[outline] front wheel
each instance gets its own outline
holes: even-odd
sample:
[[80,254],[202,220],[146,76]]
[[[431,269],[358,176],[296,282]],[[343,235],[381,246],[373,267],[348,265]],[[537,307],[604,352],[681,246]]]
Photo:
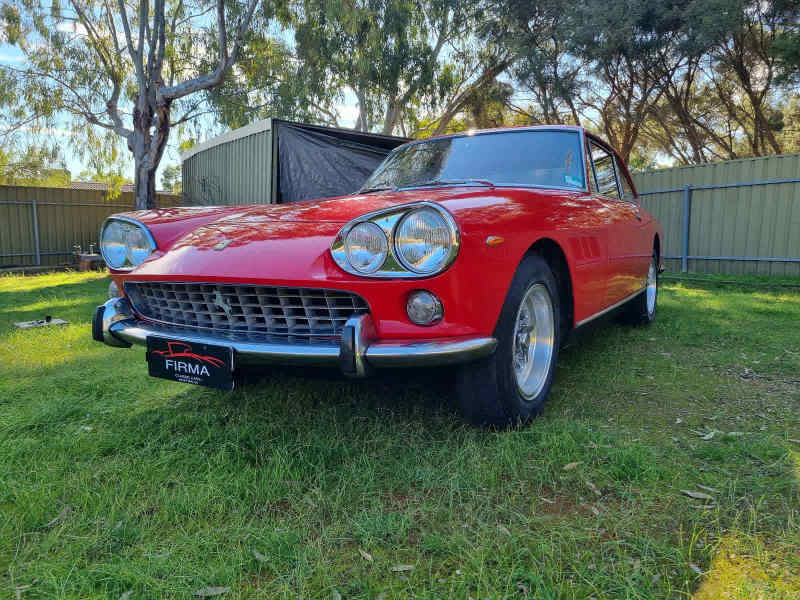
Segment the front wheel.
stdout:
[[495,332],[499,344],[494,354],[478,362],[465,365],[459,373],[458,394],[463,415],[470,423],[481,426],[505,427],[526,423],[541,411],[551,387],[559,345],[559,316],[560,302],[556,281],[548,264],[539,255],[528,255],[521,263],[509,289]]

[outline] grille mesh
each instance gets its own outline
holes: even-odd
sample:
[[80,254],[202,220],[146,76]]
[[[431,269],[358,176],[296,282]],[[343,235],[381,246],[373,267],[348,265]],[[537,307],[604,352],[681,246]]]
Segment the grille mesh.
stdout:
[[357,294],[337,290],[197,283],[143,282],[125,282],[125,290],[136,311],[145,318],[180,327],[216,334],[242,334],[287,337],[297,341],[338,338],[347,319],[354,315],[368,313],[368,304]]

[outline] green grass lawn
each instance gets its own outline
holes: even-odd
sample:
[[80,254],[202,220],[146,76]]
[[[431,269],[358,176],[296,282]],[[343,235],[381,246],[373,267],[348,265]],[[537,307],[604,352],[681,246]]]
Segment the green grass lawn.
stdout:
[[[188,598],[219,592],[222,598],[682,598],[800,598],[800,292],[796,290],[669,281],[662,286],[658,321],[648,329],[605,324],[562,352],[552,395],[543,415],[523,430],[500,433],[473,429],[460,423],[447,379],[436,373],[354,383],[276,371],[230,394],[147,378],[143,349],[111,349],[90,340],[92,308],[104,300],[108,281],[102,274],[59,274],[0,278],[0,598]],[[69,327],[16,331],[12,323],[46,315],[68,319]],[[692,499],[681,490],[709,495]]]

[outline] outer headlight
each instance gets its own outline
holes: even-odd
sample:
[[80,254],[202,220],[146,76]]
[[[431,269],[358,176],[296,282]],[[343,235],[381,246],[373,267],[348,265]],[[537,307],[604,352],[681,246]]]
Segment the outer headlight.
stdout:
[[382,229],[373,222],[364,222],[358,224],[350,230],[345,239],[345,250],[350,264],[357,270],[363,273],[372,273],[376,271],[384,264],[388,251],[388,242]]
[[148,229],[142,224],[134,220],[120,217],[110,217],[105,221],[100,234],[100,247],[103,258],[109,267],[116,270],[130,270],[140,265],[157,248],[154,240]]
[[446,221],[442,214],[432,208],[426,207],[406,213],[396,228],[394,243],[398,259],[408,269],[414,272],[428,275],[440,271],[451,255],[453,247],[456,242]]
[[402,205],[366,214],[355,219],[343,227],[331,245],[331,254],[336,263],[344,270],[351,274],[391,278],[417,278],[435,275],[445,270],[457,257],[460,245],[460,235],[458,227],[450,213],[441,206],[431,202],[418,202],[412,204]]

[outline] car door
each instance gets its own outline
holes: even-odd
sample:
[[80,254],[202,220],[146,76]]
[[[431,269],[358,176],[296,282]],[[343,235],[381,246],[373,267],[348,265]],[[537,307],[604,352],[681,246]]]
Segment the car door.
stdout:
[[589,153],[591,161],[596,193],[608,210],[606,220],[607,228],[609,265],[606,289],[606,306],[618,303],[641,289],[641,277],[639,273],[640,235],[640,216],[638,206],[623,199],[614,153],[594,139],[589,139]]
[[645,288],[653,250],[653,240],[650,225],[652,218],[650,214],[641,208],[640,202],[634,191],[633,184],[629,173],[620,157],[615,155],[616,170],[620,186],[621,200],[632,206],[637,220],[636,245],[633,249],[634,263],[633,268],[639,283],[637,289]]

